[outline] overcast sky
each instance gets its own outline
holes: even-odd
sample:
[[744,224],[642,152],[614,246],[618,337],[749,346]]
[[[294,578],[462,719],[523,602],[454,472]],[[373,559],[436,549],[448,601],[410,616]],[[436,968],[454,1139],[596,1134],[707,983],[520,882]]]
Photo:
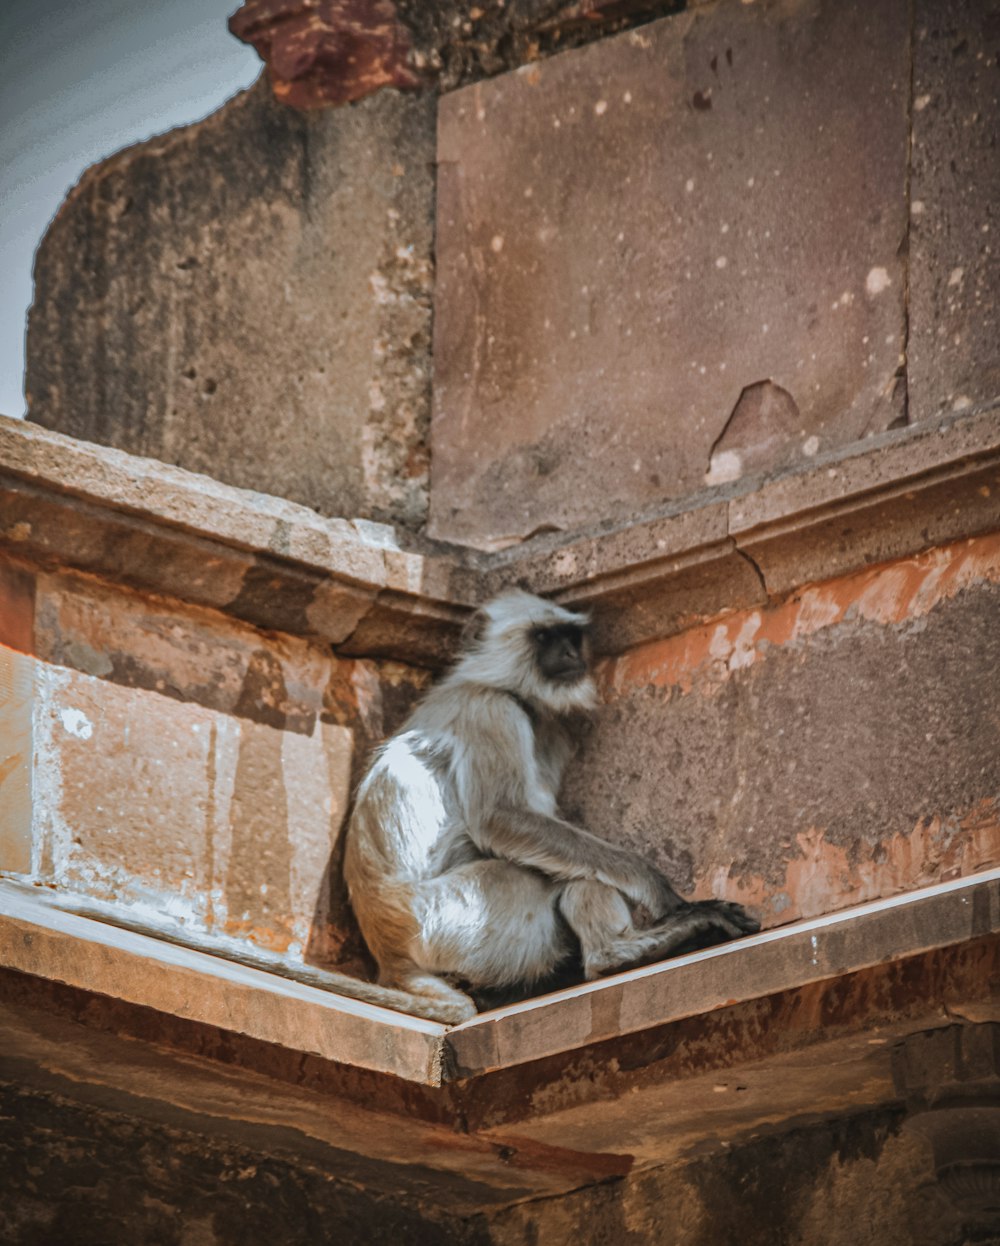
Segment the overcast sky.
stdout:
[[228,34],[226,18],[239,4],[235,0],[0,0],[0,414],[23,415],[24,338],[27,308],[31,300],[32,254],[58,205],[86,167],[129,144],[206,115],[256,78],[261,65],[254,51]]

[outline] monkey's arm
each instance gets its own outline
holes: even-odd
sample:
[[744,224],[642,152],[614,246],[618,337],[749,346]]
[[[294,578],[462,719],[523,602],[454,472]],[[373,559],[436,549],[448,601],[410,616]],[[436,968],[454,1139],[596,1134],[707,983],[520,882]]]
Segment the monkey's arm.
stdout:
[[559,881],[596,880],[618,889],[633,903],[643,906],[656,921],[685,903],[662,874],[639,856],[626,849],[618,848],[590,833],[558,819],[528,810],[501,807],[495,810],[470,833],[479,848],[489,854],[534,868]]

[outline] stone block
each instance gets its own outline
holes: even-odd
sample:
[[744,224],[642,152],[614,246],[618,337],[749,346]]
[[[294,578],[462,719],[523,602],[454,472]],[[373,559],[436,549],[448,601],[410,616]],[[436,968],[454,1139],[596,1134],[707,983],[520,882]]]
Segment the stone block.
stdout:
[[775,470],[887,427],[903,414],[897,377],[903,346],[909,74],[909,18],[904,0],[803,6],[723,0],[443,97],[440,118],[431,532],[485,548],[515,541],[541,528],[566,528],[628,516],[742,473]]
[[32,869],[32,793],[33,731],[32,722],[33,664],[29,658],[0,644],[0,872],[27,875]]
[[27,383],[30,419],[80,437],[207,473],[224,481],[302,502],[328,515],[365,515],[419,525],[426,509],[434,127],[434,99],[384,92],[354,107],[305,116],[276,103],[262,82],[205,120],[121,152],[88,171],[60,209],[35,258],[35,298],[28,322]]
[[34,665],[35,836],[39,881],[131,908],[139,920],[171,919],[194,930],[243,937],[272,950],[301,956],[320,906],[325,916],[325,871],[343,821],[349,790],[353,733],[345,727],[315,721],[310,731],[295,731],[226,714],[142,688],[128,687],[37,661]]
[[184,701],[297,734],[311,735],[322,708],[323,689],[330,677],[332,659],[317,646],[290,636],[261,632],[214,612],[142,595],[70,572],[39,574],[33,647],[31,651],[44,661],[124,686],[156,692],[171,700]]
[[914,60],[910,260],[909,410],[911,420],[930,420],[941,412],[968,408],[1000,397],[1000,155],[996,146],[1000,125],[1000,93],[996,84],[1000,57],[1000,7],[977,0],[917,0]]

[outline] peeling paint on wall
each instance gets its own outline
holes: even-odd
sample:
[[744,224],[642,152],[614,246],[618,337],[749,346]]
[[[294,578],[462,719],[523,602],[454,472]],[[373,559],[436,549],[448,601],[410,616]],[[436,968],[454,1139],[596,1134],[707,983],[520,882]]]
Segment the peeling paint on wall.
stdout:
[[933,549],[911,558],[804,588],[774,607],[735,614],[636,649],[599,665],[599,678],[607,698],[641,687],[678,688],[683,695],[695,691],[712,696],[735,671],[754,665],[773,647],[791,646],[825,629],[864,620],[884,625],[918,622],[939,604],[980,582],[1000,583],[1000,534],[992,534]]

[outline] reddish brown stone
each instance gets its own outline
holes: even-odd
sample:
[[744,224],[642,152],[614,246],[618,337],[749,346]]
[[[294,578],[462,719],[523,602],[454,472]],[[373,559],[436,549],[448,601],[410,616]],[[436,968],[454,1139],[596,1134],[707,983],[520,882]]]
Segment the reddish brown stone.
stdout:
[[[852,442],[890,425],[901,415],[897,375],[904,342],[902,241],[905,237],[909,36],[907,4],[743,5],[733,0],[688,12],[445,96],[440,108],[431,529],[435,535],[483,546],[521,539],[533,531],[621,519],[704,487],[714,446],[745,389],[770,382],[789,394],[800,419],[762,466],[770,468]],[[748,450],[772,438],[769,428],[744,430]]]
[[0,559],[0,644],[27,654],[33,652],[33,641],[35,594],[35,578],[32,573]]
[[393,0],[247,0],[229,19],[229,29],[236,37],[253,46],[267,64],[274,93],[284,103],[304,109],[343,104],[364,98],[384,87],[416,87],[420,80],[407,60],[411,47],[408,29],[399,22]]

